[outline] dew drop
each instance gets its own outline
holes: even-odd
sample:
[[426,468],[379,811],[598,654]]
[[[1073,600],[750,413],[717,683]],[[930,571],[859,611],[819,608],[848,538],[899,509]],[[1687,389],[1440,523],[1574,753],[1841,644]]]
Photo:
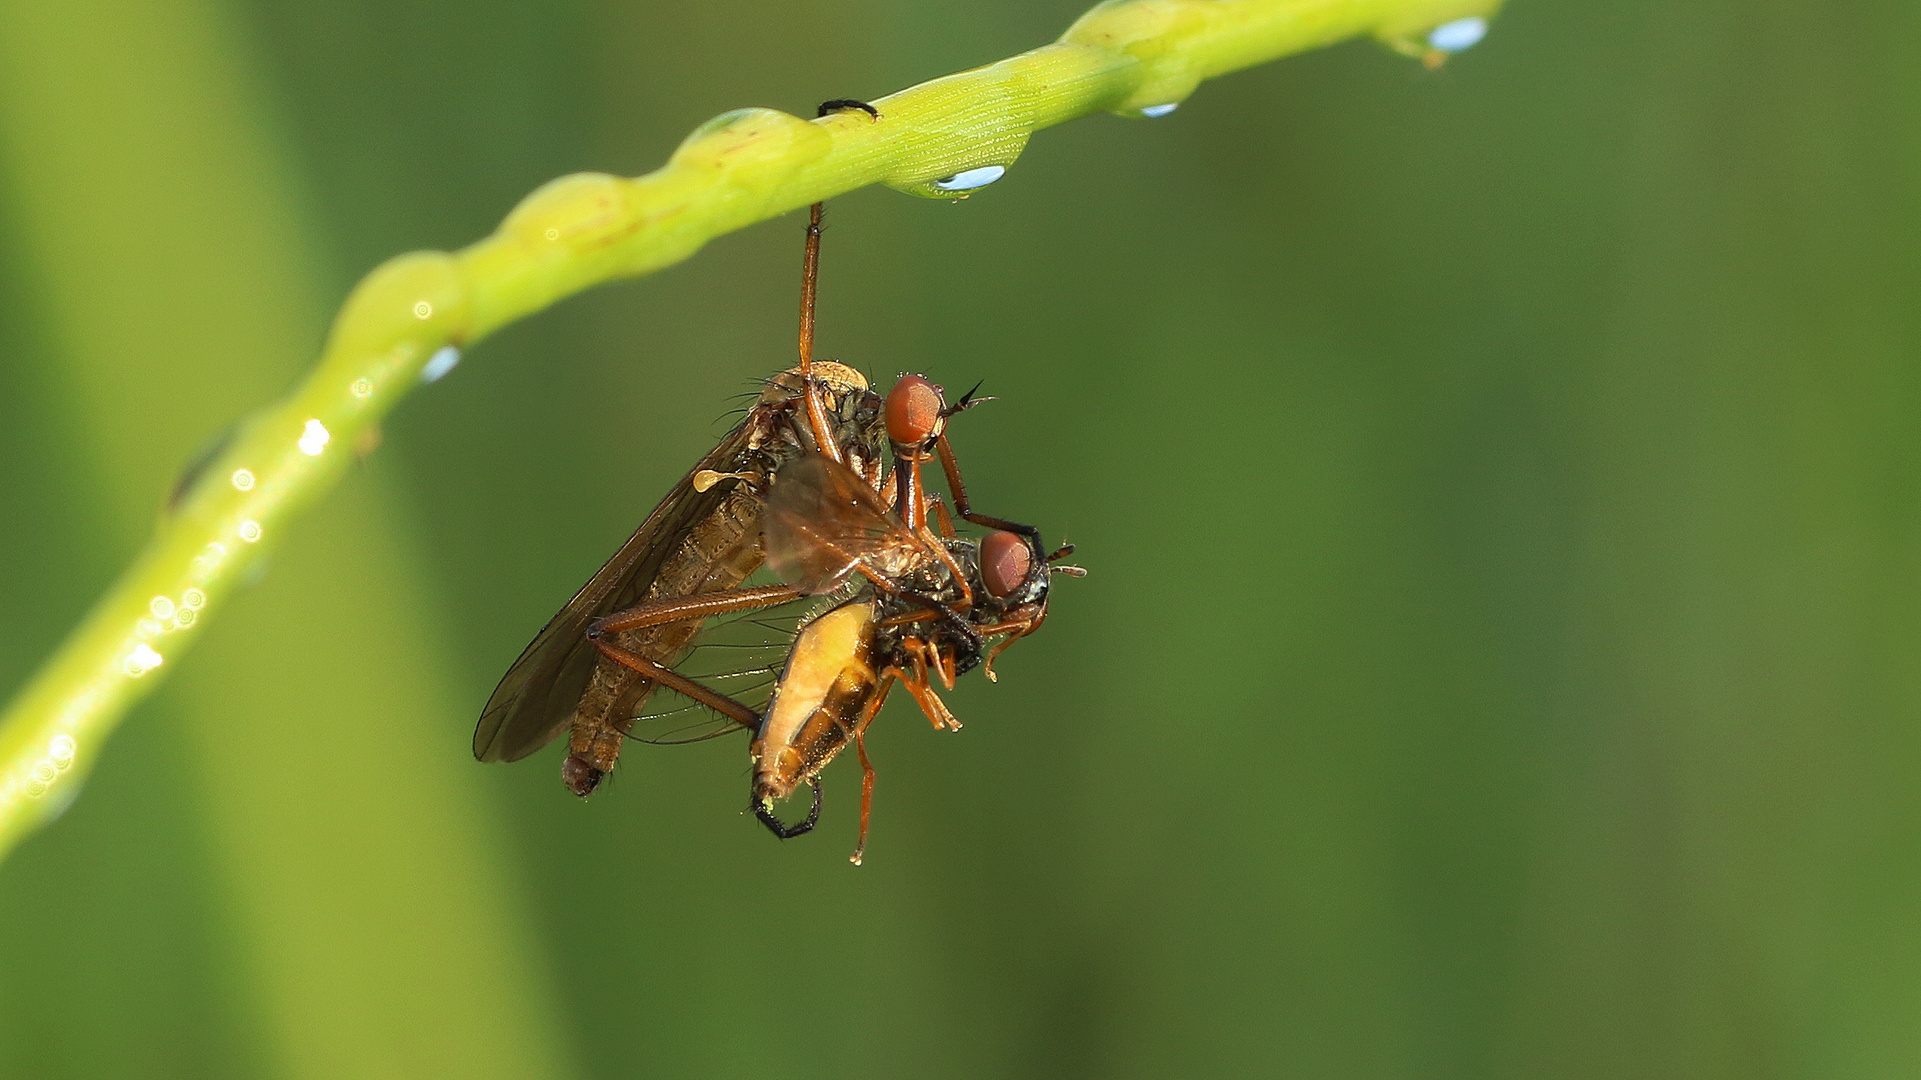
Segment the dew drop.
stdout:
[[126,658],[122,667],[131,677],[139,677],[163,663],[163,656],[147,645],[143,643],[136,646]]
[[206,599],[204,592],[195,588],[190,588],[184,591],[182,598],[182,605],[189,610],[196,610],[204,606]]
[[450,345],[442,348],[435,352],[421,370],[420,379],[421,383],[434,383],[453,370],[461,359],[459,349]]
[[413,306],[413,312],[416,318],[422,320],[430,318],[433,313],[433,305],[429,302],[425,300],[419,300]]
[[1148,106],[1140,108],[1141,115],[1148,118],[1158,118],[1166,116],[1177,110],[1179,106],[1179,102],[1173,102]]
[[558,241],[560,233],[557,227],[548,227],[544,232],[544,237],[549,241]]
[[366,378],[361,378],[356,380],[351,384],[350,391],[357,398],[364,399],[370,396],[373,390],[372,381]]
[[49,786],[57,779],[59,771],[50,760],[42,760],[36,763],[30,775],[34,781],[40,784]]
[[257,542],[262,536],[262,526],[256,521],[249,519],[241,522],[238,528],[238,536],[244,541],[250,543]]
[[42,812],[48,821],[57,820],[77,801],[81,786],[78,782],[68,782],[52,787],[52,795]]
[[135,629],[138,636],[145,638],[150,638],[158,635],[164,631],[163,625],[156,619],[143,617],[136,622]]
[[227,554],[227,547],[217,542],[208,544],[193,561],[194,570],[203,580],[215,572]]
[[62,734],[54,737],[50,742],[48,757],[62,771],[71,766],[77,752],[77,746],[74,739],[70,735]]
[[946,191],[967,191],[986,186],[1000,179],[1006,172],[1005,166],[991,165],[968,170],[933,181],[934,187]]
[[309,419],[305,424],[303,433],[297,444],[301,451],[310,456],[318,456],[332,436],[327,428],[318,419]]
[[150,602],[149,609],[156,619],[164,620],[170,618],[174,613],[176,609],[175,605],[171,599],[165,596],[156,596]]
[[1482,41],[1488,30],[1488,21],[1483,17],[1476,16],[1458,19],[1442,24],[1431,31],[1428,37],[1428,46],[1445,53],[1457,53],[1468,49]]
[[243,468],[235,471],[231,477],[231,482],[235,488],[241,491],[251,490],[255,485],[255,476],[248,470]]
[[183,628],[192,625],[195,621],[197,617],[195,611],[189,608],[182,608],[175,613],[174,620],[177,625]]

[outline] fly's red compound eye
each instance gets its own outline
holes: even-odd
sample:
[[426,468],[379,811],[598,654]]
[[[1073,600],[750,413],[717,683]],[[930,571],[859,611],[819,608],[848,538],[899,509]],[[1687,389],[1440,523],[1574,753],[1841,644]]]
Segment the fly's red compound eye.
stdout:
[[909,374],[901,376],[888,395],[885,404],[885,422],[891,441],[903,445],[917,445],[938,434],[945,404],[939,389],[924,377]]
[[1021,587],[1028,577],[1033,567],[1032,553],[1027,543],[1016,534],[1004,531],[993,531],[980,542],[980,560],[983,583],[988,593],[998,599],[1004,599]]

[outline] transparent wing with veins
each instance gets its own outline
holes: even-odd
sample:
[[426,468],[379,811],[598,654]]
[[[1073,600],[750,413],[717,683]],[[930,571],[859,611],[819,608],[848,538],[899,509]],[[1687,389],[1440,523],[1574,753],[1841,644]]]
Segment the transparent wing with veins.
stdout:
[[[759,713],[764,711],[799,626],[820,606],[821,601],[795,602],[771,608],[717,617],[707,621],[675,670]],[[628,736],[635,741],[666,745],[694,742],[747,731],[739,723],[675,692],[671,687],[660,686],[634,721]]]
[[812,595],[826,594],[845,584],[858,567],[864,566],[882,577],[893,578],[924,564],[933,557],[925,545],[900,523],[877,492],[854,471],[819,454],[805,454],[784,465],[775,478],[762,521],[767,564],[782,580]]

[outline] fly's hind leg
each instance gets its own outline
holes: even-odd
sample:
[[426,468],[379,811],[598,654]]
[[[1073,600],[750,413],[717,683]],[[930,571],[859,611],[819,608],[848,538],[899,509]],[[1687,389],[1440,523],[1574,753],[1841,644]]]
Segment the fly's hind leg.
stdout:
[[691,679],[627,649],[596,638],[593,643],[602,655],[645,676],[653,681],[727,717],[742,726],[751,729],[758,727],[760,716],[754,710]]
[[779,585],[759,587],[726,589],[680,597],[645,602],[604,616],[588,624],[587,636],[597,641],[603,635],[771,606],[799,598],[803,594],[792,586]]
[[[611,634],[768,606],[796,598],[799,592],[784,586],[725,590],[643,603],[600,618],[589,624],[585,634],[602,656],[675,691],[749,728],[758,726],[758,716],[752,710],[610,640]],[[562,767],[563,784],[581,798],[595,790],[610,768],[618,746],[602,754],[598,740],[613,739],[625,732],[620,726],[596,732],[576,726],[570,745],[570,752]]]
[[797,598],[800,592],[787,585],[723,590],[640,604],[597,619],[587,629],[588,638],[603,656],[748,727],[758,726],[759,716],[753,710],[609,639],[609,634],[770,606]]
[[875,773],[864,747],[864,735],[867,728],[884,703],[896,675],[892,668],[882,673],[878,690],[858,721],[853,732],[858,756],[863,770],[860,824],[857,845],[849,861],[857,866],[862,864],[869,831]]
[[850,856],[850,862],[857,866],[862,864],[869,829],[875,773],[864,747],[864,725],[854,736],[858,757],[863,770],[860,827],[856,848]]

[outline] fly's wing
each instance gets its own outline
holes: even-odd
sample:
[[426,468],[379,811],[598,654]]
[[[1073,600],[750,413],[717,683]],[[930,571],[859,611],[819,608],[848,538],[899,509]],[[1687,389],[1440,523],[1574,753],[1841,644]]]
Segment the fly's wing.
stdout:
[[526,647],[493,692],[478,723],[472,748],[480,761],[514,761],[533,753],[566,729],[596,667],[599,654],[585,634],[594,619],[639,603],[655,580],[665,559],[724,502],[736,480],[724,480],[705,491],[695,490],[694,475],[703,471],[732,472],[746,448],[746,422],[734,429],[676,485],[636,531]]
[[763,518],[763,534],[768,566],[785,582],[812,594],[822,594],[837,588],[861,563],[889,574],[925,552],[923,545],[898,522],[878,494],[855,471],[822,455],[810,452],[791,460],[776,473]]
[[[817,612],[823,601],[809,600],[716,617],[705,623],[674,670],[758,713],[763,713],[797,634],[797,628]],[[662,745],[690,743],[749,731],[742,724],[676,692],[671,686],[658,685],[626,735],[630,740]]]

